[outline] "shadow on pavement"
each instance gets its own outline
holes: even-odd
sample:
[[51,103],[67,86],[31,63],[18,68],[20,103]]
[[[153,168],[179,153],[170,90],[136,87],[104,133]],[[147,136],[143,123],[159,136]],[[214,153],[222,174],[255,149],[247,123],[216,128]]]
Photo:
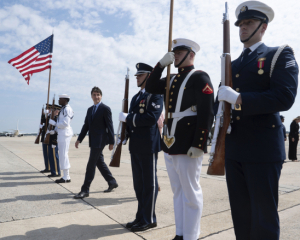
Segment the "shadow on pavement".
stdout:
[[35,174],[40,172],[36,171],[32,172],[27,172],[23,171],[25,172],[0,172],[0,175],[13,175],[28,174]]
[[71,225],[59,228],[53,227],[46,228],[42,228],[26,232],[25,236],[23,235],[15,235],[7,237],[1,238],[3,240],[29,240],[27,239],[36,240],[53,240],[53,239],[57,240],[86,239],[84,240],[96,239],[104,237],[116,235],[120,235],[129,231],[119,224],[103,225],[97,226],[83,225],[73,224]]

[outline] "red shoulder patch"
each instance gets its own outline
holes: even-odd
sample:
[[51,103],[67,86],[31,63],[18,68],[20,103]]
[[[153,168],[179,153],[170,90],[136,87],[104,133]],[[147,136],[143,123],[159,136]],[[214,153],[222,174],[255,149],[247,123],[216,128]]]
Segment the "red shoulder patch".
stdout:
[[202,90],[203,93],[206,94],[212,94],[213,93],[213,89],[208,85],[208,82],[206,85]]

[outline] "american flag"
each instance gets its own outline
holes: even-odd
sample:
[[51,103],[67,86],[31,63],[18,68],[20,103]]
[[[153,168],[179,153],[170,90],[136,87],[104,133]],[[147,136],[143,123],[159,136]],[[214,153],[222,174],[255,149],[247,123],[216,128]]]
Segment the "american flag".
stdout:
[[51,68],[52,59],[53,43],[53,35],[51,35],[51,36],[34,46],[29,49],[18,56],[8,61],[10,62],[7,63],[11,64],[20,72],[27,82],[28,86],[29,85],[29,81],[34,72],[35,73],[43,71],[49,68]]

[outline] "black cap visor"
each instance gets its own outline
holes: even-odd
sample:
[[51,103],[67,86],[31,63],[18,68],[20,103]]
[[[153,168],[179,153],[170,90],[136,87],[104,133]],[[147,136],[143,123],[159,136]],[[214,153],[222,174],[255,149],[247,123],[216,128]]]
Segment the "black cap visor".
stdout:
[[239,14],[238,19],[235,23],[235,26],[239,26],[239,25],[242,20],[249,19],[254,19],[261,20],[268,24],[269,19],[268,18],[264,13],[254,10],[248,10]]
[[195,53],[191,47],[186,47],[188,46],[180,45],[182,46],[177,46],[174,48],[173,48],[172,52],[182,50],[189,51],[189,50],[193,52],[194,53]]

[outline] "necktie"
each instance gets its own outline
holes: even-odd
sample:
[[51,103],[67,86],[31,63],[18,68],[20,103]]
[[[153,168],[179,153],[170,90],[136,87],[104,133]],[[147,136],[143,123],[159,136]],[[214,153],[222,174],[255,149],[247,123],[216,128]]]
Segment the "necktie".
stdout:
[[96,107],[96,105],[94,105],[92,113],[92,120],[93,118],[95,113]]
[[241,63],[245,63],[247,60],[250,52],[251,52],[250,48],[246,48],[243,53],[243,55]]

